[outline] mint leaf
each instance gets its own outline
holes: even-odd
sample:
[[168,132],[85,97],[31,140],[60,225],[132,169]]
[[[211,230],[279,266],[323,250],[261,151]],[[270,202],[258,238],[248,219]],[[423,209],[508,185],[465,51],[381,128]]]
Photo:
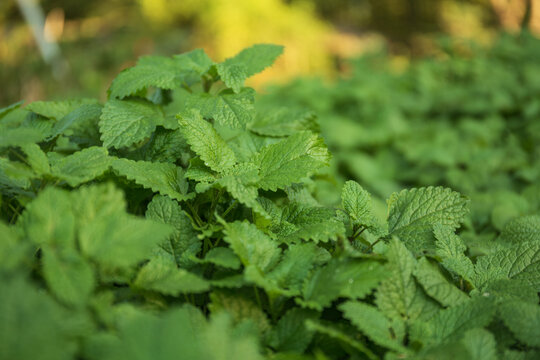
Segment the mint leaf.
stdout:
[[150,103],[132,100],[125,100],[123,101],[111,99],[105,105],[102,111],[99,124],[103,145],[107,148],[114,148],[118,149],[130,146],[138,143],[146,139],[154,132],[156,125],[163,122],[163,112],[157,107]]
[[258,184],[262,189],[275,191],[300,180],[314,173],[321,168],[328,165],[330,158],[328,151],[323,142],[317,135],[309,132],[300,132],[277,143],[264,147],[254,158],[252,162],[259,167],[260,180]]
[[414,275],[418,281],[422,286],[428,295],[435,299],[444,306],[453,306],[466,301],[470,298],[465,293],[449,282],[436,266],[428,261],[424,256],[418,262],[415,270]]
[[146,217],[155,221],[170,225],[174,228],[174,232],[164,242],[159,245],[162,249],[173,257],[177,265],[180,267],[189,269],[193,264],[192,258],[201,250],[202,244],[201,240],[197,236],[197,232],[193,229],[191,221],[187,215],[176,201],[165,196],[160,195],[156,195],[148,205],[146,212]]
[[144,187],[168,196],[179,201],[187,200],[193,197],[194,193],[188,193],[188,185],[184,177],[184,173],[183,169],[172,164],[168,163],[155,163],[143,161],[136,161],[118,158],[111,161],[112,168],[120,174],[140,185]]
[[213,171],[221,172],[232,167],[237,161],[234,153],[213,127],[212,125],[203,119],[198,111],[193,111],[187,114],[183,114],[178,117],[181,128],[187,142],[191,148],[204,162],[206,166],[210,167]]
[[106,171],[107,171],[111,163],[111,159],[108,155],[107,149],[100,147],[90,147],[56,160],[51,160],[51,171],[54,176],[62,180],[65,180],[70,186],[75,187],[81,184],[92,180],[100,176]]
[[198,293],[206,291],[210,288],[208,282],[202,278],[183,269],[178,268],[175,262],[174,258],[170,258],[158,255],[153,257],[150,261],[141,268],[134,283],[135,287],[146,290],[152,290],[167,295],[177,296],[182,293]]
[[48,245],[43,247],[43,271],[45,279],[53,294],[57,296],[60,300],[70,305],[81,306],[85,305],[94,289],[95,281],[92,266],[81,256],[75,251],[71,249],[58,250]]
[[422,248],[429,247],[432,243],[432,227],[439,223],[447,226],[451,226],[454,229],[458,228],[462,222],[467,211],[467,199],[458,193],[446,188],[438,187],[428,187],[418,189],[404,190],[399,193],[394,193],[388,200],[389,212],[388,219],[389,233],[399,236],[407,245],[412,251],[417,252]]
[[357,183],[353,181],[347,181],[343,187],[341,196],[343,209],[348,213],[352,221],[356,225],[360,225],[368,227],[373,224],[374,220],[373,210],[371,200],[371,195]]
[[340,297],[344,297],[352,299],[358,299],[363,298],[367,295],[386,277],[384,267],[376,261],[365,260],[361,261],[349,259],[349,260],[332,259],[327,265],[316,270],[311,277],[306,280],[303,287],[303,299],[302,304],[310,308],[321,310],[326,307],[330,306],[331,302]]
[[186,100],[186,108],[193,108],[198,109],[203,117],[215,120],[216,124],[231,128],[245,128],[247,124],[251,122],[253,118],[254,106],[253,108],[254,95],[252,91],[246,89],[236,94],[223,91],[216,95],[204,93],[190,95]]
[[529,346],[538,347],[540,346],[540,310],[537,303],[528,303],[521,301],[512,301],[508,302],[505,302],[498,307],[499,313],[504,323],[514,334],[520,341]]
[[217,71],[221,78],[228,87],[232,88],[235,92],[239,92],[244,85],[244,81],[249,77],[263,70],[272,64],[275,60],[284,51],[282,46],[266,44],[256,44],[249,48],[243,50],[233,57],[226,59],[224,62],[217,64]]
[[361,331],[365,334],[373,341],[379,345],[392,350],[403,353],[408,352],[401,343],[403,339],[397,338],[396,337],[392,322],[374,307],[361,302],[353,301],[349,301],[339,306],[340,310],[344,312],[344,317],[348,319]]

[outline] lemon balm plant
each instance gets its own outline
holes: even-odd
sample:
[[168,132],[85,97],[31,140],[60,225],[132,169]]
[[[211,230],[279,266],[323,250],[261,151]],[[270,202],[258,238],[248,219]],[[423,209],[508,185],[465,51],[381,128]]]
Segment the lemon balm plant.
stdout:
[[330,153],[318,133],[318,123],[312,114],[279,107],[257,113],[253,90],[244,86],[245,79],[271,65],[283,49],[274,45],[256,45],[221,63],[214,63],[201,49],[173,57],[146,56],[114,79],[104,104],[92,99],[16,104],[0,110],[0,187],[1,191],[0,258],[0,359],[247,359],[436,358],[485,359],[534,357],[540,344],[540,312],[537,295],[540,285],[540,243],[537,236],[538,218],[511,225],[505,236],[506,245],[489,255],[472,258],[456,230],[464,223],[469,199],[447,188],[431,187],[404,190],[389,197],[387,218],[376,216],[368,191],[352,180],[343,185],[341,206],[324,208],[311,193],[315,177],[329,165]]

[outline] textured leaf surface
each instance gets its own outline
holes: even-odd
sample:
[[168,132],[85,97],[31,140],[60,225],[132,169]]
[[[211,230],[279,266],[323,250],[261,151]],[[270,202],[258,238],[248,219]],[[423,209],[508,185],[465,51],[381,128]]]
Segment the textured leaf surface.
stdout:
[[156,195],[148,205],[146,213],[146,217],[155,221],[170,225],[174,227],[174,231],[167,240],[160,244],[160,247],[174,258],[179,267],[188,268],[194,264],[192,259],[200,250],[202,246],[201,240],[197,237],[197,233],[193,227],[191,221],[187,215],[176,201],[165,196],[160,195]]
[[422,332],[421,339],[425,344],[437,344],[459,340],[464,331],[488,325],[491,321],[495,312],[495,307],[490,299],[482,298],[476,298],[456,306],[441,310],[427,324],[426,332]]
[[37,101],[32,103],[25,107],[25,110],[31,111],[44,117],[59,120],[61,119],[72,111],[81,106],[87,104],[94,104],[98,102],[97,100],[93,99],[79,99],[77,100],[53,101]]
[[66,133],[70,129],[76,128],[79,126],[83,126],[89,121],[99,120],[103,106],[99,104],[85,104],[78,107],[63,117],[57,122],[54,125],[51,131],[49,138],[53,138],[61,134]]
[[401,319],[407,321],[413,321],[420,318],[429,318],[439,308],[435,302],[426,297],[424,293],[416,284],[412,275],[416,265],[416,261],[412,255],[402,242],[394,238],[391,242],[387,251],[386,256],[389,262],[387,268],[389,271],[388,278],[382,282],[377,291],[376,296],[376,303],[378,308],[386,316],[392,319]]
[[343,187],[341,196],[343,209],[348,213],[352,221],[356,225],[370,226],[373,222],[373,212],[370,194],[357,183],[354,181],[347,181]]
[[109,148],[113,147],[118,149],[138,143],[149,137],[153,132],[157,124],[163,122],[163,113],[159,108],[150,103],[141,101],[129,100],[122,101],[113,99],[108,101],[103,108],[99,123],[101,138],[105,147]]
[[384,268],[379,262],[367,260],[359,261],[350,259],[348,260],[340,260],[334,259],[325,266],[317,269],[309,279],[304,283],[303,292],[304,304],[309,307],[319,310],[329,306],[334,300],[340,297],[344,297],[352,299],[357,299],[362,298],[369,294],[386,276]]
[[209,122],[205,121],[197,110],[190,113],[179,116],[179,122],[186,140],[194,152],[199,155],[206,165],[215,171],[220,172],[230,168],[236,163],[236,158],[234,153]]
[[251,122],[253,118],[254,106],[253,108],[254,95],[252,91],[245,90],[237,94],[225,92],[215,95],[203,93],[190,95],[186,100],[186,107],[198,109],[203,117],[215,120],[216,124],[232,128],[245,128],[247,124]]
[[275,191],[300,180],[312,174],[329,163],[330,157],[328,151],[321,138],[314,134],[309,132],[301,132],[274,144],[263,148],[253,161],[260,169],[260,178],[259,185],[262,189]]
[[234,92],[239,92],[243,86],[246,79],[251,76],[263,70],[272,64],[275,60],[283,51],[283,47],[281,46],[266,44],[256,44],[249,48],[245,49],[233,57],[225,60],[225,61],[217,65],[217,69],[218,73],[227,86],[233,88]]
[[469,352],[471,356],[471,359],[480,360],[494,360],[498,359],[497,353],[497,349],[495,337],[489,331],[479,328],[466,331],[461,342]]
[[436,239],[436,254],[441,257],[443,266],[448,270],[460,276],[469,281],[474,277],[474,266],[470,258],[467,257],[464,253],[467,248],[459,236],[456,235],[452,227],[438,224],[434,226],[434,232]]
[[51,171],[49,161],[45,152],[36,144],[26,144],[21,146],[22,151],[26,154],[26,161],[34,171],[37,175],[48,175]]
[[171,295],[176,296],[182,293],[199,293],[209,290],[209,283],[202,278],[183,269],[178,268],[173,258],[169,258],[162,256],[155,256],[146,264],[140,270],[134,283],[135,286],[142,289],[156,291],[166,295]]
[[278,351],[301,353],[303,353],[313,338],[313,332],[307,329],[305,323],[309,319],[315,319],[318,317],[316,312],[308,310],[296,308],[293,308],[283,315],[273,330],[270,336],[270,343],[273,348]]
[[108,170],[111,163],[111,159],[108,155],[107,149],[100,147],[90,147],[59,159],[51,161],[52,174],[58,178],[66,181],[70,186],[75,187],[81,184],[92,180],[98,177]]
[[273,229],[284,241],[291,242],[299,240],[312,240],[316,242],[326,242],[330,240],[336,240],[340,235],[344,235],[345,231],[343,223],[336,218],[334,210],[322,207],[312,207],[293,203],[283,209],[279,224],[274,225]]
[[274,267],[279,259],[281,252],[276,243],[252,224],[245,222],[237,222],[239,221],[225,225],[225,239],[239,258],[244,266],[253,266],[262,272],[268,271]]
[[182,69],[178,61],[172,58],[161,56],[146,56],[140,58],[135,66],[122,71],[113,81],[109,90],[110,96],[116,98],[123,98],[137,93],[142,90],[152,86],[164,89],[173,89],[181,86],[183,78]]
[[188,186],[185,178],[183,169],[172,164],[168,163],[155,163],[143,161],[136,161],[125,159],[117,159],[112,160],[112,168],[125,177],[144,187],[168,196],[179,201],[187,200],[193,197],[194,193],[188,193]]
[[365,303],[354,301],[349,301],[339,306],[340,310],[344,312],[344,317],[350,320],[361,332],[365,334],[373,341],[379,345],[393,350],[399,352],[407,352],[401,343],[401,339],[395,337],[391,322],[380,312],[376,308]]
[[211,249],[207,252],[205,258],[198,261],[206,263],[211,263],[223,267],[233,269],[238,269],[241,267],[241,263],[239,259],[231,249],[227,247],[219,247]]
[[511,248],[502,250],[491,255],[480,257],[477,262],[475,268],[475,281],[480,286],[484,286],[490,283],[500,280],[511,280],[516,290],[520,288],[525,290],[529,289],[536,292],[540,291],[540,243],[536,242],[525,242],[517,244]]
[[425,258],[425,257],[420,259],[414,272],[415,277],[422,286],[428,295],[435,299],[444,306],[453,306],[468,300],[468,296],[462,291],[448,281],[440,271],[437,266],[431,263]]
[[415,252],[428,245],[433,237],[432,232],[432,227],[438,223],[456,228],[459,227],[467,211],[467,199],[458,193],[446,188],[438,187],[428,187],[401,191],[398,193],[394,193],[388,201],[389,208],[388,223],[390,233],[397,235]]
[[507,223],[501,234],[501,238],[506,241],[513,243],[517,243],[531,241],[540,241],[540,215],[531,215],[529,216],[519,217],[512,220]]
[[520,341],[529,346],[540,347],[540,309],[537,303],[528,303],[521,301],[514,301],[510,302],[505,302],[499,306],[499,314],[506,325]]

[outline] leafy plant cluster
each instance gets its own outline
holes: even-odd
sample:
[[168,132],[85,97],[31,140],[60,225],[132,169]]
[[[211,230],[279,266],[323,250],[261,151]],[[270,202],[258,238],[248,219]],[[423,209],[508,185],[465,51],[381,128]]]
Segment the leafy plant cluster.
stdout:
[[294,359],[458,359],[536,358],[540,345],[540,309],[537,304],[540,287],[540,221],[538,216],[518,217],[508,223],[488,254],[474,254],[457,231],[460,227],[472,232],[468,219],[469,199],[448,187],[428,186],[394,192],[387,200],[386,215],[381,215],[380,204],[359,182],[347,181],[340,187],[338,204],[327,205],[333,178],[330,153],[319,134],[319,123],[311,112],[292,106],[255,102],[255,94],[243,81],[271,65],[283,50],[277,45],[255,45],[220,63],[213,62],[201,49],[173,57],[146,56],[113,80],[105,104],[91,99],[11,105],[0,111],[0,176],[1,200],[0,243],[0,359]]

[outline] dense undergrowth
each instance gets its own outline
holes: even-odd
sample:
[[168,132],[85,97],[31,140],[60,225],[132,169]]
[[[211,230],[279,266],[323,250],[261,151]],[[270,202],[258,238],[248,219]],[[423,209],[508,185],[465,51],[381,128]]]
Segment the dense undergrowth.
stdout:
[[524,37],[469,56],[419,63],[402,75],[392,75],[371,59],[357,61],[355,75],[329,86],[307,80],[297,82],[255,101],[254,90],[244,87],[245,79],[271,65],[283,49],[272,45],[256,45],[217,65],[199,50],[173,57],[145,57],[114,79],[104,105],[92,99],[16,104],[0,110],[0,185],[1,189],[0,256],[0,359],[369,359],[386,358],[458,359],[536,358],[540,344],[540,287],[539,148],[540,80],[534,58],[539,49],[535,39]]

